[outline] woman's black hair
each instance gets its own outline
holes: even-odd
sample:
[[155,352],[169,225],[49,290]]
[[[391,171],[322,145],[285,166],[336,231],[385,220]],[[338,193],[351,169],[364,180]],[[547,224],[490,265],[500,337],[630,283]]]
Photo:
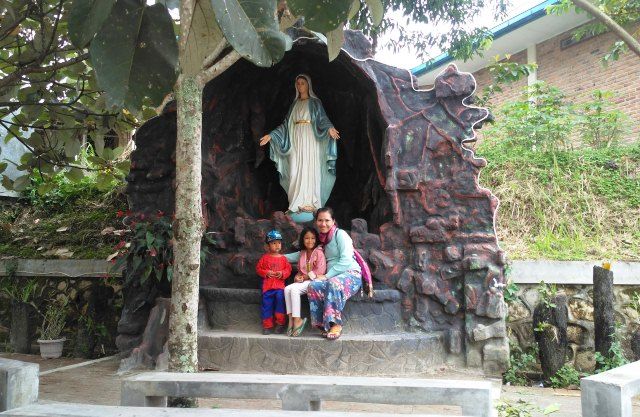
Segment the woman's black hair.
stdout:
[[315,236],[316,242],[314,248],[318,246],[320,242],[319,234],[315,228],[311,227],[305,227],[300,234],[299,239],[299,247],[300,251],[305,250],[304,241],[304,236],[309,232],[310,232]]
[[319,214],[325,212],[329,214],[334,221],[335,218],[334,213],[332,208],[327,206],[320,208],[316,211],[315,216],[316,221],[319,215]]

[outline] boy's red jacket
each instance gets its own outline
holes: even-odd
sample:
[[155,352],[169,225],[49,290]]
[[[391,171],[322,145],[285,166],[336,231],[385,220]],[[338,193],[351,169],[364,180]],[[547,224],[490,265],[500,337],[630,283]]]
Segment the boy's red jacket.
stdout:
[[[291,274],[292,268],[286,257],[282,255],[277,255],[265,254],[260,259],[256,267],[256,271],[259,276],[263,278],[262,292],[265,292],[272,289],[285,289],[285,281]],[[267,273],[270,272],[282,272],[282,278],[267,277]]]

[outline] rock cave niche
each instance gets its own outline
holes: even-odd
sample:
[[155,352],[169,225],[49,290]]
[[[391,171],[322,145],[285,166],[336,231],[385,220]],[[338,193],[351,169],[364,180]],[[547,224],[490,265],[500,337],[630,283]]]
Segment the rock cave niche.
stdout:
[[[341,134],[335,186],[327,204],[334,208],[340,226],[350,231],[355,244],[371,264],[378,287],[401,290],[402,308],[407,328],[444,332],[448,353],[465,359],[468,366],[481,367],[492,373],[507,366],[508,346],[505,333],[503,288],[505,255],[498,245],[494,227],[497,198],[478,184],[479,171],[486,163],[463,145],[475,136],[473,129],[487,117],[487,110],[466,105],[475,88],[475,79],[450,66],[437,78],[433,90],[417,91],[411,73],[370,60],[370,45],[361,33],[347,31],[344,50],[337,59],[329,64],[323,43],[299,37],[283,60],[273,68],[258,68],[242,60],[205,87],[203,103],[203,209],[208,234],[216,243],[201,270],[201,285],[231,288],[258,288],[259,282],[253,270],[263,248],[264,231],[277,226],[285,237],[285,250],[293,249],[300,227],[283,214],[288,202],[266,148],[259,148],[257,139],[281,123],[294,96],[294,77],[300,73],[308,73],[330,119]],[[136,135],[137,150],[133,153],[128,188],[131,209],[136,212],[173,211],[175,112],[169,105],[162,115],[147,122]]]

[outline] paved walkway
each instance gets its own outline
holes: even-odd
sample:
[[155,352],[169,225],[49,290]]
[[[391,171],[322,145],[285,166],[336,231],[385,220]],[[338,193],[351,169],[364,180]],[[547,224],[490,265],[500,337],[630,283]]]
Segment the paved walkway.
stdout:
[[[67,370],[55,371],[42,376],[40,382],[40,399],[43,400],[108,405],[118,405],[120,398],[120,382],[123,377],[116,374],[119,363],[118,358]],[[551,416],[558,417],[580,417],[580,392],[575,390],[523,387],[511,387],[507,386],[502,388],[501,399],[514,402],[521,399],[545,407],[555,403],[560,405],[560,410]],[[379,412],[395,412],[405,414],[430,414],[437,413],[459,415],[459,408],[450,406],[391,406],[376,404],[325,402],[324,409],[328,411]],[[205,399],[200,402],[200,407],[213,408],[267,409],[280,410],[280,402],[276,400],[244,400],[222,399]],[[65,358],[49,360],[43,360],[37,355],[0,354],[0,356],[18,360],[39,363],[41,371],[47,371],[82,362],[82,360]],[[482,377],[464,372],[441,369],[429,377],[455,379],[477,379]],[[640,417],[640,402],[637,398],[634,402],[633,417]],[[493,382],[499,385],[499,380]]]

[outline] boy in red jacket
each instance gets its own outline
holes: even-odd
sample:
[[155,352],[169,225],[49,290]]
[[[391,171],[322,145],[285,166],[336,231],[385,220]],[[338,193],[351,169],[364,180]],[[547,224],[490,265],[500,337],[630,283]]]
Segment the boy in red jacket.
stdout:
[[263,330],[263,334],[267,335],[272,333],[274,325],[274,316],[276,325],[275,329],[276,333],[283,333],[285,328],[285,322],[286,314],[284,293],[285,281],[290,275],[292,271],[292,267],[286,258],[280,252],[282,248],[282,236],[280,232],[276,230],[271,230],[266,234],[265,242],[268,247],[268,252],[261,257],[256,267],[256,271],[259,276],[263,278],[262,289],[262,297],[261,314]]

